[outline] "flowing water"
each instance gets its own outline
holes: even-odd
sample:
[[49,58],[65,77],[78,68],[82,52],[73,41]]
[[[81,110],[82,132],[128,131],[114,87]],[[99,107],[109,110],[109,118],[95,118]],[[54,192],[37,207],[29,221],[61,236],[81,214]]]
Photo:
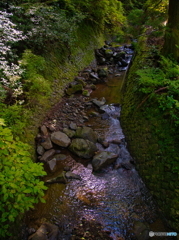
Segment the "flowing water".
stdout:
[[[101,115],[90,119],[86,124],[91,127],[110,144],[105,150],[117,153],[119,156],[115,164],[113,164],[96,173],[93,172],[90,162],[86,162],[76,159],[67,151],[64,152],[68,156],[65,160],[58,162],[58,170],[54,173],[49,174],[44,180],[57,176],[63,170],[64,166],[70,166],[72,172],[81,176],[81,180],[72,180],[65,184],[55,183],[50,185],[45,196],[46,204],[38,203],[36,208],[28,213],[26,221],[28,228],[36,228],[38,224],[44,221],[50,222],[60,227],[60,240],[76,239],[71,237],[73,229],[80,224],[83,219],[90,222],[100,223],[102,227],[103,231],[107,232],[112,240],[123,239],[130,240],[134,239],[143,240],[148,239],[149,234],[149,230],[156,231],[165,231],[162,221],[159,219],[157,210],[150,194],[135,168],[135,166],[132,162],[132,158],[127,149],[127,145],[125,141],[125,137],[120,125],[120,105],[121,97],[120,95],[126,71],[123,72],[115,70],[106,84],[97,85],[97,89],[92,94],[91,98],[104,96],[108,102],[103,108],[105,118],[101,118]],[[102,145],[98,143],[98,147],[99,151],[105,149]],[[80,239],[89,239],[84,237]],[[152,239],[160,239],[155,237]]]

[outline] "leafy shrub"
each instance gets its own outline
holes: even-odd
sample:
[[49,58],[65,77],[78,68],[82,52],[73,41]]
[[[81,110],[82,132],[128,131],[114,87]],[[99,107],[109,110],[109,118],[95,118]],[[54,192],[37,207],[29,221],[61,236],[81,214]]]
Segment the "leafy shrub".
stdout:
[[0,221],[1,227],[0,236],[4,237],[9,234],[8,229],[10,225],[10,222],[14,222],[19,215],[25,211],[29,210],[36,203],[40,200],[41,202],[45,202],[43,198],[44,194],[44,190],[48,189],[44,185],[44,183],[38,178],[46,174],[43,168],[41,163],[33,163],[30,156],[29,151],[29,146],[20,141],[15,141],[12,134],[11,130],[5,126],[3,119],[0,119],[0,149],[1,147],[0,155],[1,159],[0,166],[1,175],[0,176],[0,184],[1,188],[0,195],[0,208],[1,216]]
[[10,105],[2,104],[1,102],[0,107],[1,111],[0,116],[0,118],[3,118],[5,122],[6,126],[10,128],[12,132],[15,136],[19,136],[24,134],[24,130],[23,129],[26,125],[26,121],[28,118],[28,116],[27,115],[25,119],[23,116],[24,116],[24,110],[22,106],[18,104]]

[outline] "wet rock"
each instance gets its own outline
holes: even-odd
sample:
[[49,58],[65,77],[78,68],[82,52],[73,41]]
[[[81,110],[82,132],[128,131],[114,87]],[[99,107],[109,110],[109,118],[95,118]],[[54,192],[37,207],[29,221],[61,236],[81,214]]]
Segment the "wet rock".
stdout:
[[70,138],[71,138],[75,135],[75,131],[68,128],[63,128],[63,132]]
[[92,113],[91,111],[89,115],[92,117],[98,117],[99,115],[99,113],[94,111],[92,111]]
[[105,51],[105,55],[107,59],[111,59],[109,58],[113,57],[113,51],[110,49],[106,49]]
[[81,176],[70,171],[68,171],[67,173],[66,171],[65,177],[68,179],[72,179],[81,180]]
[[125,57],[126,53],[123,51],[121,52],[115,52],[117,53],[113,55],[115,56],[113,56],[115,61],[117,61],[115,62],[122,60],[120,59],[125,59]]
[[108,76],[108,73],[106,68],[99,68],[97,71],[99,78],[104,78]]
[[95,79],[98,80],[99,80],[99,79],[98,75],[94,73],[90,73],[90,77]]
[[37,145],[37,152],[39,155],[43,155],[45,151],[45,150],[41,145]]
[[83,87],[86,85],[85,80],[85,78],[83,77],[77,76],[75,79],[75,81],[83,85]]
[[110,143],[119,144],[121,144],[121,139],[116,138],[116,139],[111,140]]
[[94,155],[97,150],[97,149],[96,145],[92,142],[91,141],[79,138],[75,138],[77,139],[73,139],[71,144],[69,148],[69,150],[75,154],[80,157],[86,158],[90,158],[94,156]]
[[83,116],[83,118],[85,121],[89,121],[89,118],[87,116]]
[[65,178],[65,174],[63,171],[62,173],[57,176],[57,177],[50,179],[44,182],[47,184],[60,183],[67,183],[66,176]]
[[47,162],[50,170],[52,172],[54,172],[56,168],[56,162],[57,162],[56,158],[55,158],[51,159],[51,160]]
[[128,66],[128,62],[122,59],[120,62],[121,62],[122,66],[123,67],[127,67]]
[[105,148],[109,147],[109,142],[104,139],[106,138],[99,137],[98,140],[99,143]]
[[97,60],[99,65],[104,65],[106,63],[106,59],[103,57],[98,57]]
[[70,145],[71,141],[69,137],[64,133],[60,131],[58,131],[51,134],[51,141],[56,144],[62,147],[68,147]]
[[87,169],[91,170],[92,171],[93,171],[93,167],[91,163],[90,162],[87,166]]
[[103,57],[103,53],[102,52],[101,53],[99,49],[95,49],[95,53],[96,57]]
[[145,240],[149,239],[149,227],[147,223],[144,223],[139,221],[135,221],[133,227],[133,231],[137,239],[138,240]]
[[42,135],[47,136],[48,136],[48,131],[45,125],[44,125],[40,127],[40,132],[41,130]]
[[85,89],[84,91],[83,89],[82,95],[88,97],[90,96],[90,91],[89,91]]
[[123,158],[123,163],[128,163],[133,162],[133,159],[128,151],[124,145],[123,144],[120,148],[120,151],[119,156],[122,160]]
[[102,121],[103,120],[105,120],[109,119],[110,116],[106,113],[103,113],[101,116]]
[[77,127],[76,123],[72,122],[71,122],[69,127],[71,128],[69,129],[76,130],[77,128]]
[[65,172],[67,172],[71,170],[71,167],[67,166],[65,166],[64,169]]
[[47,138],[43,138],[40,144],[44,149],[48,150],[52,148],[53,147],[50,137],[45,137]]
[[84,126],[86,127],[81,127],[77,128],[75,135],[75,137],[80,138],[86,139],[94,143],[98,142],[97,141],[97,136],[95,132],[94,132],[92,128],[88,127]]
[[69,96],[75,93],[80,92],[82,91],[83,87],[83,85],[81,84],[73,84],[75,85],[71,85],[66,91],[67,95],[69,95]]
[[57,161],[61,161],[66,159],[68,157],[64,154],[56,154],[55,153],[54,158],[56,158]]
[[40,161],[46,162],[54,155],[56,151],[53,149],[46,151],[42,156],[40,159]]
[[103,106],[106,102],[106,99],[104,97],[100,100],[94,99],[92,99],[92,101],[95,105],[99,107]]
[[47,223],[45,223],[41,225],[36,232],[29,237],[28,240],[57,240],[59,232],[59,230],[57,226],[53,224]]
[[110,152],[104,151],[102,152],[101,152],[97,154],[93,157],[92,164],[94,171],[97,171],[106,166],[110,164],[116,160],[118,156],[119,155]]
[[114,153],[118,155],[119,157],[120,149],[120,148],[117,144],[109,143],[109,147],[106,148],[106,151]]
[[121,163],[121,167],[127,170],[130,170],[134,168],[133,164],[129,163]]

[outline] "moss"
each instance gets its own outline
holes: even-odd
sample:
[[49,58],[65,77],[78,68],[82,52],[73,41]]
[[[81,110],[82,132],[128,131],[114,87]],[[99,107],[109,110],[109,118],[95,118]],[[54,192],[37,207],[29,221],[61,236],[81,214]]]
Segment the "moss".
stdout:
[[125,84],[125,93],[123,100],[121,115],[121,124],[127,140],[129,148],[137,163],[137,168],[140,174],[153,195],[157,200],[159,206],[168,220],[171,227],[178,231],[178,223],[179,219],[176,214],[179,209],[178,196],[176,190],[178,186],[179,175],[178,174],[179,165],[178,148],[178,139],[174,125],[171,124],[167,118],[164,118],[161,109],[158,108],[157,102],[153,99],[149,99],[142,104],[141,104],[146,96],[140,92],[140,87],[138,83],[136,72],[138,69],[147,64],[148,55],[149,53],[145,42],[146,38],[142,37],[139,42],[135,58],[127,76],[127,81]]

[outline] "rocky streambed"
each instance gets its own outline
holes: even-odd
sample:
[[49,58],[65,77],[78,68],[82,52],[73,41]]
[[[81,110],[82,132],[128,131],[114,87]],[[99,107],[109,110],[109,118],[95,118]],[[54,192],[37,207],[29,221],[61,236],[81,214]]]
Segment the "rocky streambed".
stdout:
[[105,240],[111,239],[116,240],[144,240],[149,238],[149,231],[164,231],[165,229],[161,220],[159,219],[157,210],[150,194],[135,169],[135,162],[127,149],[127,144],[123,133],[120,124],[121,97],[120,92],[124,80],[124,76],[133,53],[131,45],[113,47],[107,43],[104,47],[95,51],[96,59],[96,63],[81,71],[67,87],[63,99],[53,107],[39,129],[39,133],[36,138],[37,152],[37,161],[44,162],[44,167],[48,174],[44,179],[45,182],[48,186],[45,196],[46,204],[41,203],[37,204],[35,208],[27,213],[23,239],[42,240],[70,240],[74,239]]

